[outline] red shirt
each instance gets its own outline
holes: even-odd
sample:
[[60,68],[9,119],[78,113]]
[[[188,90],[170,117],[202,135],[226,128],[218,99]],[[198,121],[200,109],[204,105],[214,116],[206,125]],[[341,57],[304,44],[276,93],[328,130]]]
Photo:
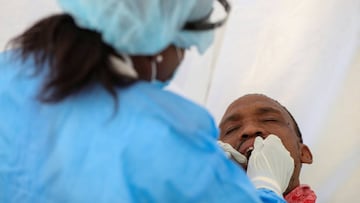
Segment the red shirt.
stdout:
[[311,190],[310,186],[306,185],[300,185],[293,190],[284,197],[287,202],[290,203],[315,203],[317,198],[315,192],[312,190]]

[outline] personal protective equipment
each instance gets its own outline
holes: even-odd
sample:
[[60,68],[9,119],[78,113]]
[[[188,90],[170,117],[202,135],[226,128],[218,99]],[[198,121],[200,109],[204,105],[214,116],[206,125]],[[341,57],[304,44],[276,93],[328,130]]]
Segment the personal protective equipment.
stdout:
[[96,31],[101,33],[103,40],[118,52],[131,55],[152,55],[161,51],[171,44],[187,49],[195,45],[201,54],[212,44],[214,31],[187,31],[182,29],[185,23],[189,21],[193,21],[208,15],[211,12],[214,0],[118,0],[58,0],[59,4],[65,12],[70,14],[75,20],[80,27]]
[[223,142],[219,140],[218,143],[222,148],[225,152],[228,158],[231,158],[238,163],[242,165],[247,163],[247,159],[244,155],[240,153],[231,146],[230,144],[226,143]]
[[12,56],[0,54],[0,65],[2,69],[0,79],[0,202],[13,203],[43,203],[47,202],[58,203],[94,202],[98,203],[119,202],[133,203],[137,202],[160,203],[203,202],[209,203],[216,202],[234,203],[239,202],[261,202],[260,198],[266,202],[283,201],[282,197],[269,190],[260,189],[256,191],[244,171],[234,163],[228,160],[217,144],[218,130],[210,114],[203,108],[171,92],[159,90],[156,86],[140,81],[126,88],[117,88],[117,101],[99,84],[90,85],[82,91],[56,103],[41,103],[36,97],[47,78],[47,74],[40,72],[34,75],[34,59],[30,57],[25,61],[14,61]]
[[280,139],[275,135],[269,135],[265,140],[259,136],[255,138],[254,147],[248,162],[247,173],[252,181],[256,188],[266,188],[275,191],[278,195],[282,195],[288,186],[291,177],[293,173],[294,167],[294,161],[289,152],[283,145]]

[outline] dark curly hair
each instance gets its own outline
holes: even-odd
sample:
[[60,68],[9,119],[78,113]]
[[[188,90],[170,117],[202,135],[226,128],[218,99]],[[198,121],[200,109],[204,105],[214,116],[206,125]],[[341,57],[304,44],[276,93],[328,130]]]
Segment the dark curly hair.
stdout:
[[110,54],[116,54],[113,49],[102,41],[101,34],[96,32],[78,27],[71,16],[66,14],[57,14],[44,19],[36,23],[20,35],[13,39],[9,43],[10,47],[15,48],[20,50],[19,55],[23,60],[30,56],[34,57],[37,71],[39,71],[47,67],[49,68],[45,83],[39,95],[40,100],[46,102],[57,102],[81,90],[90,84],[95,82],[99,83],[116,99],[116,94],[115,87],[125,87],[135,82],[135,80],[119,73],[115,73],[109,58]]

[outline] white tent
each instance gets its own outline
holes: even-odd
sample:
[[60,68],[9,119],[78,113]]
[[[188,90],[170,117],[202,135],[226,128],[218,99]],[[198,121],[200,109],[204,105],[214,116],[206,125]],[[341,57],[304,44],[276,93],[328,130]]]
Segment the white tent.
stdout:
[[[226,27],[218,31],[215,45],[203,56],[199,56],[194,50],[190,50],[170,89],[208,108],[218,122],[229,103],[241,95],[249,93],[263,93],[279,101],[291,111],[298,122],[302,131],[305,143],[309,145],[313,153],[314,163],[303,167],[302,182],[311,185],[318,194],[318,202],[322,203],[353,202],[357,200],[357,192],[360,185],[360,145],[360,110],[360,52],[360,0],[297,0],[293,1],[279,0],[232,0],[232,12]],[[1,0],[0,17],[0,44],[2,48],[7,40],[40,17],[58,11],[55,1],[35,0],[9,1]]]

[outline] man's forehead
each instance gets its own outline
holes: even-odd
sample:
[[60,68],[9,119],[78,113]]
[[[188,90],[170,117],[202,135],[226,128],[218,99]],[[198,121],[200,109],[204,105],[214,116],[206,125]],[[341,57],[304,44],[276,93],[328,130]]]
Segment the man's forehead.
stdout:
[[270,112],[284,114],[282,115],[287,115],[287,114],[284,109],[279,103],[272,99],[266,96],[258,94],[253,94],[249,95],[246,95],[234,101],[228,108],[225,113],[223,117],[222,122],[226,120],[230,117],[237,117],[241,116],[241,113],[245,111],[253,111],[253,113],[266,113]]
[[246,95],[235,100],[228,108],[229,111],[232,111],[237,109],[241,110],[242,109],[247,109],[251,107],[253,108],[272,109],[280,111],[282,111],[284,110],[282,106],[279,103],[272,99],[263,95],[253,94],[251,95]]

